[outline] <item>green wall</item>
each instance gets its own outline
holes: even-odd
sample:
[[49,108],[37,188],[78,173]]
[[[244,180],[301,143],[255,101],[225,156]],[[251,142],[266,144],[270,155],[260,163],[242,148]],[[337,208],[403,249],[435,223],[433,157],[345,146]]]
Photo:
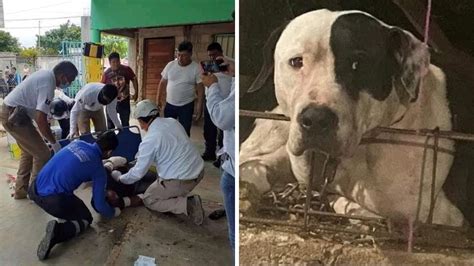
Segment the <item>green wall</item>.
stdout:
[[91,0],[91,26],[92,30],[97,30],[120,29],[165,26],[175,25],[196,24],[215,22],[228,22],[233,20],[231,15],[234,10],[234,0]]

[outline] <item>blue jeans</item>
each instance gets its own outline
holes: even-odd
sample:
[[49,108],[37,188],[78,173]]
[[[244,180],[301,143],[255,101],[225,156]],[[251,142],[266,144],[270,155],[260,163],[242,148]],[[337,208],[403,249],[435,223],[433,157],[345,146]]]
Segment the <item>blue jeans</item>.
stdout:
[[188,136],[190,136],[190,132],[192,124],[192,118],[194,110],[194,101],[183,106],[179,106],[173,105],[167,102],[164,109],[164,117],[170,117],[178,120],[185,130]]
[[229,239],[233,252],[235,249],[235,204],[235,177],[225,171],[224,170],[221,179],[220,185],[224,196],[224,205],[226,213],[228,224]]

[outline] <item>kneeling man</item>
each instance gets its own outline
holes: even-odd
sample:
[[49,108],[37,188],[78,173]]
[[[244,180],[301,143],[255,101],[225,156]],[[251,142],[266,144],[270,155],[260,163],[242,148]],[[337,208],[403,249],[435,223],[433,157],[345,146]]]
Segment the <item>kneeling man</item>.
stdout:
[[43,260],[47,258],[51,249],[57,244],[69,240],[85,230],[91,224],[93,219],[91,213],[82,200],[72,193],[84,182],[93,181],[92,206],[97,212],[108,218],[120,215],[120,209],[111,207],[106,201],[106,171],[102,163],[102,158],[108,158],[112,152],[118,145],[118,139],[113,131],[107,131],[98,138],[97,142],[92,144],[79,140],[74,141],[62,149],[50,159],[40,172],[37,178],[29,188],[29,198],[51,215],[65,221],[61,222],[54,220],[48,222],[45,235],[38,247],[37,254],[39,259]]
[[160,212],[171,212],[175,214],[186,214],[198,225],[202,224],[204,213],[199,195],[187,196],[202,179],[204,174],[204,163],[198,151],[179,122],[172,118],[160,118],[157,106],[149,100],[143,100],[136,105],[135,117],[138,121],[141,129],[147,132],[139,148],[136,164],[125,175],[115,169],[111,174],[116,181],[126,184],[132,184],[143,178],[152,164],[155,163],[158,174],[158,179],[150,185],[144,194],[124,199],[124,207],[144,204],[147,208]]

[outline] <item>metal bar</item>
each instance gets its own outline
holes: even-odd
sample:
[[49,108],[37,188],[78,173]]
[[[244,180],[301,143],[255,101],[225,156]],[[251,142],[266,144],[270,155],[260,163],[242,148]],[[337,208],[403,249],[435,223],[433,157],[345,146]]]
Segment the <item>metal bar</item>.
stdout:
[[[338,218],[352,219],[365,221],[384,222],[385,222],[386,218],[366,217],[366,216],[348,215],[342,214],[327,212],[311,210],[307,210],[309,215],[318,216],[325,216],[329,217]],[[295,208],[273,207],[262,207],[260,208],[261,210],[274,211],[286,212],[295,213],[300,213],[304,214],[304,210],[294,209]]]
[[242,116],[252,117],[256,118],[260,118],[276,120],[290,121],[290,118],[282,114],[270,113],[254,111],[244,110],[239,110],[239,115]]
[[[426,129],[414,130],[393,128],[383,127],[378,127],[372,130],[375,131],[390,133],[407,135],[428,136],[435,136],[431,129]],[[258,118],[287,121],[290,121],[290,118],[282,114],[278,114],[265,112],[261,112],[245,110],[240,110],[239,113],[240,116],[244,116]],[[474,141],[474,134],[463,133],[452,131],[446,131],[440,130],[437,137],[447,139],[469,141]]]
[[[282,221],[270,219],[261,218],[247,217],[241,217],[240,220],[242,222],[253,223],[273,225],[281,226],[296,227],[300,227],[300,228],[304,226],[304,223],[292,222],[286,221]],[[372,235],[371,233],[360,231],[359,230],[341,229],[322,226],[315,224],[309,224],[313,230],[320,230],[338,232],[351,234],[362,235]],[[393,238],[386,234],[376,234],[379,236],[385,236],[391,238]]]
[[434,131],[434,143],[433,156],[432,175],[431,194],[431,198],[428,218],[427,223],[431,224],[433,220],[433,216],[435,201],[435,192],[436,188],[435,186],[437,171],[437,166],[438,150],[439,138],[437,133],[439,132],[439,127],[436,127]]
[[306,231],[307,227],[309,221],[309,217],[308,212],[310,207],[312,196],[312,185],[315,173],[314,165],[315,165],[314,161],[316,156],[315,155],[315,151],[311,151],[311,156],[310,160],[312,164],[311,168],[310,169],[310,173],[309,178],[310,176],[306,190],[306,200],[304,208],[304,227]]

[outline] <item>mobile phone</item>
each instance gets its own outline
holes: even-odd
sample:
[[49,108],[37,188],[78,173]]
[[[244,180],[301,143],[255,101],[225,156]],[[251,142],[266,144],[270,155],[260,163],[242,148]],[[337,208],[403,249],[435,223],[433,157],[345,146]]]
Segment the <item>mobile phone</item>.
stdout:
[[223,72],[227,71],[227,65],[221,65],[224,61],[220,59],[216,60],[209,60],[201,61],[201,65],[204,72],[211,73]]

